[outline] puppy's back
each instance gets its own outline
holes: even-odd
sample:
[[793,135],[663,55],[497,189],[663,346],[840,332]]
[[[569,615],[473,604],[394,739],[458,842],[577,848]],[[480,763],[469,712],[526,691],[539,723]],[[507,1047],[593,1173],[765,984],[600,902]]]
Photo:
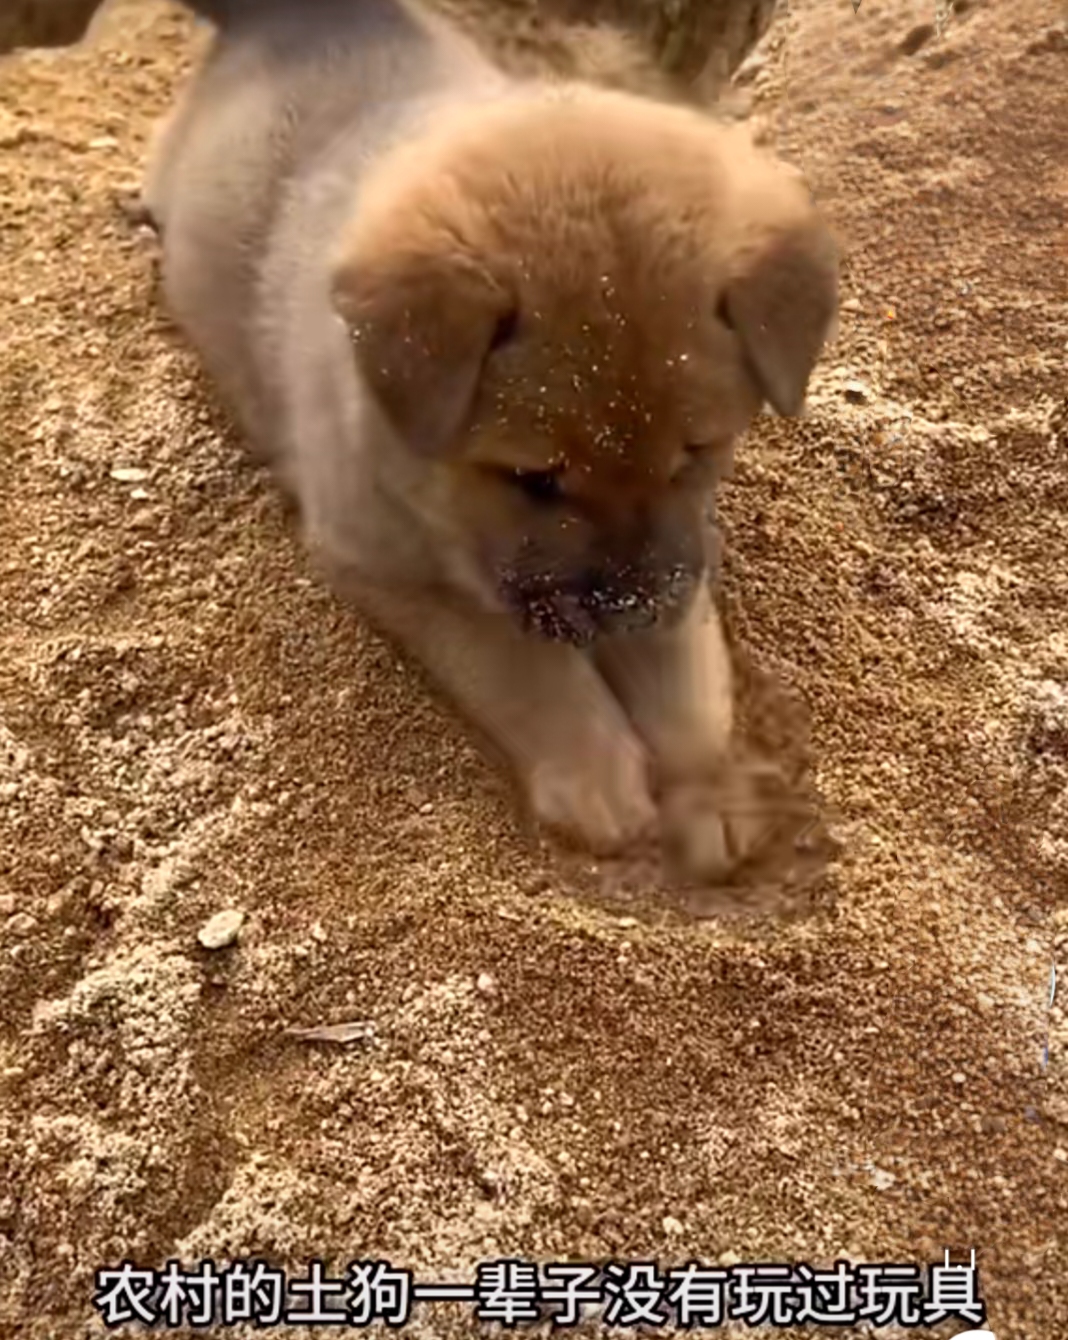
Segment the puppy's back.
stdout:
[[[211,50],[182,97],[157,146],[145,189],[146,204],[163,237],[166,300],[253,443],[267,455],[277,454],[280,417],[274,378],[263,366],[263,344],[274,323],[270,313],[260,313],[260,299],[307,262],[321,264],[333,209],[342,195],[351,200],[362,163],[384,139],[403,133],[405,120],[449,86],[462,87],[486,68],[471,46],[393,0],[196,0],[192,8],[219,25]],[[290,262],[275,257],[270,284],[262,277],[281,213],[298,216],[288,227]]]

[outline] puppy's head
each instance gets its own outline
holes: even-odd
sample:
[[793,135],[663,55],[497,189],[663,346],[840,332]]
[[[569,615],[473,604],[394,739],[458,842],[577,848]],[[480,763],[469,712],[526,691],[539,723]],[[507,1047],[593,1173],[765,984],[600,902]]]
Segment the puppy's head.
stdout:
[[544,635],[576,642],[681,617],[707,565],[708,508],[734,441],[765,401],[781,414],[797,413],[836,308],[837,252],[798,178],[696,113],[616,94],[580,90],[520,99],[450,125],[396,155],[367,184],[333,278],[336,307],[348,326],[361,373],[413,460],[422,463],[410,490],[426,521],[445,537],[480,596]]

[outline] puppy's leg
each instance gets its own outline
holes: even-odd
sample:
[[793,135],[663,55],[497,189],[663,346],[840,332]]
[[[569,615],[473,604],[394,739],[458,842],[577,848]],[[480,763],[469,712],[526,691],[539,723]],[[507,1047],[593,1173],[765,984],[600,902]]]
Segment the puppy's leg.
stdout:
[[650,750],[658,780],[665,786],[715,775],[721,772],[729,752],[733,723],[733,703],[730,659],[721,624],[707,589],[703,587],[683,621],[674,627],[612,637],[597,645],[596,658],[599,668],[623,704],[636,729]]
[[674,627],[607,639],[598,649],[596,661],[649,750],[663,803],[666,836],[683,848],[690,873],[710,878],[721,877],[751,854],[768,835],[769,814],[762,812],[755,772],[739,764],[732,745],[733,701],[730,658],[721,623],[707,588],[703,588],[683,622]]
[[369,618],[419,660],[465,715],[503,752],[513,766],[536,819],[582,847],[604,856],[620,851],[650,832],[657,817],[648,784],[646,754],[618,705],[588,658],[572,647],[523,636],[506,615],[486,614],[448,604],[439,597],[372,588],[346,580],[337,584]]

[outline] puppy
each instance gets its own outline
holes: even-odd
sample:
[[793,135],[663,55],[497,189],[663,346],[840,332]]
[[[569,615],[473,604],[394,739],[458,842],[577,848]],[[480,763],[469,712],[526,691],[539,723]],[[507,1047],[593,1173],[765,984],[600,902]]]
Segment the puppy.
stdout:
[[[201,0],[192,7],[218,24],[214,45],[161,135],[146,185],[146,205],[161,235],[166,299],[251,441],[297,499],[307,540],[333,585],[412,654],[509,762],[537,819],[589,851],[616,853],[656,829],[656,796],[706,777],[723,788],[733,716],[728,656],[709,594],[711,507],[734,442],[766,401],[781,415],[797,413],[837,305],[837,250],[797,176],[695,111],[583,85],[516,80],[493,68],[458,32],[398,0]],[[749,829],[727,820],[723,860],[744,858]]]

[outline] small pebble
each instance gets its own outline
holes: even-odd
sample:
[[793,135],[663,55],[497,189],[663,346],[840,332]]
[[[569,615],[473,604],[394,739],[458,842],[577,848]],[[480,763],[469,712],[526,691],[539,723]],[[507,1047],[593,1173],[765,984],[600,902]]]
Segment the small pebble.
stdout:
[[14,935],[27,935],[37,927],[37,919],[28,912],[20,912],[11,916],[7,923],[7,927]]
[[684,1234],[684,1226],[678,1219],[669,1215],[663,1218],[662,1223],[663,1230],[667,1235],[678,1236]]
[[476,983],[477,990],[484,995],[492,995],[496,994],[497,988],[497,983],[496,979],[491,973],[483,973],[479,974]]
[[233,909],[228,909],[215,914],[201,927],[197,937],[200,944],[205,948],[215,950],[229,946],[236,941],[245,917],[244,913]]
[[1043,1105],[1045,1114],[1058,1123],[1068,1125],[1068,1096],[1053,1095]]
[[863,403],[870,398],[870,389],[864,382],[854,379],[845,382],[844,391],[846,399],[852,403]]

